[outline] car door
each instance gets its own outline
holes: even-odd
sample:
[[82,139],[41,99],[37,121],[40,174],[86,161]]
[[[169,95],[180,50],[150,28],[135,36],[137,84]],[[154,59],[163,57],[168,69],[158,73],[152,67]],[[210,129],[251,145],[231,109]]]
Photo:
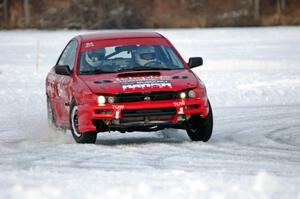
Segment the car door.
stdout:
[[71,91],[72,77],[75,63],[77,48],[78,48],[78,44],[76,40],[71,40],[67,46],[66,46],[57,63],[57,65],[68,65],[70,69],[71,73],[71,75],[70,76],[64,75],[58,75],[57,82],[58,96],[58,106],[59,108],[58,113],[63,126],[67,126],[69,122],[69,105],[72,96],[71,95]]

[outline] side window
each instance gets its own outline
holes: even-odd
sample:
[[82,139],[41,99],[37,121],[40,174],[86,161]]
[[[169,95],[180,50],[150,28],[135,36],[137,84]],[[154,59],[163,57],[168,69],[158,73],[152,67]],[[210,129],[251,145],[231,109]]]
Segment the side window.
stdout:
[[72,40],[66,47],[63,52],[58,62],[58,65],[68,65],[70,68],[72,72],[74,67],[76,57],[77,45],[78,47],[77,42],[76,40]]
[[167,52],[168,56],[169,58],[170,56],[170,61],[171,61],[173,65],[178,66],[183,66],[183,63],[182,62],[172,49],[170,47],[166,47]]

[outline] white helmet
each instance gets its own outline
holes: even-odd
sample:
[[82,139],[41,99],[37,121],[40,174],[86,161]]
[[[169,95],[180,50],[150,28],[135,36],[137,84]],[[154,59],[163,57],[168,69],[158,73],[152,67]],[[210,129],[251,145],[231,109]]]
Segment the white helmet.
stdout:
[[156,61],[156,55],[155,48],[152,46],[144,46],[142,45],[138,47],[135,54],[135,59],[136,63],[140,65],[140,66],[144,66],[148,63],[155,61]]
[[95,67],[100,66],[105,56],[106,50],[103,48],[98,48],[100,49],[91,50],[86,52],[85,54],[85,58],[87,62],[90,66]]

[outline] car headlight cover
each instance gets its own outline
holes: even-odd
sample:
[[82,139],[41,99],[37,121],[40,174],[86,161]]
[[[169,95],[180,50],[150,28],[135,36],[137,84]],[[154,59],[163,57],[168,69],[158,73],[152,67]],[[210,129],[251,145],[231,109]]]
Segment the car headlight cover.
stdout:
[[186,93],[185,92],[181,92],[180,94],[180,98],[183,99],[187,98],[186,97]]
[[99,96],[98,97],[98,104],[102,104],[101,105],[105,103],[106,101],[105,97],[101,95]]
[[191,98],[195,98],[196,94],[195,94],[194,90],[190,90],[189,92],[188,90],[188,97]]
[[115,102],[115,98],[111,96],[110,95],[107,99],[108,103],[113,104]]

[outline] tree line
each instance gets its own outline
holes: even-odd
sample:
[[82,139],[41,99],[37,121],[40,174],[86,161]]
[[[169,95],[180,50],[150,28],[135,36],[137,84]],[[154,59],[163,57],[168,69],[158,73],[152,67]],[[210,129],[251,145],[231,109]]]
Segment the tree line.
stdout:
[[300,25],[300,0],[174,0],[141,0],[137,1],[133,0],[41,0],[0,0],[0,28],[35,28],[46,29],[67,28],[72,29],[133,28],[170,28],[193,27],[242,26],[288,25]]

